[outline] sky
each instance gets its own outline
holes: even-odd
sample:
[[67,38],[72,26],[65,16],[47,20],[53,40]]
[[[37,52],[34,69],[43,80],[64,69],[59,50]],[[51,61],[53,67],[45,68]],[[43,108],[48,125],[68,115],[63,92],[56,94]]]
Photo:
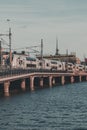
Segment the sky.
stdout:
[[[44,54],[55,54],[56,44],[56,36],[58,39],[59,53],[61,54],[65,54],[67,49],[68,49],[68,53],[75,52],[76,52],[77,57],[78,57],[83,60],[84,56],[87,57],[87,0],[14,0],[0,0],[0,33],[8,33],[8,28],[11,27],[12,31],[12,48],[19,48],[39,45],[41,41],[41,39],[43,39],[44,49]],[[7,37],[3,36],[3,39],[7,40],[8,41]],[[7,20],[8,18],[10,21],[9,23]]]

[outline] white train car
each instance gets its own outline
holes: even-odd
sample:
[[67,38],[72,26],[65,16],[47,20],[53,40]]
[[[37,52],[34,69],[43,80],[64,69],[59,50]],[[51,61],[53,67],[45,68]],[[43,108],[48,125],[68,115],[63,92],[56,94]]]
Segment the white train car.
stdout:
[[68,62],[67,63],[55,60],[44,59],[43,57],[43,60],[40,60],[36,58],[30,57],[28,55],[20,54],[14,54],[13,57],[12,64],[12,68],[18,68],[29,69],[27,68],[32,69],[43,69],[48,70],[59,71],[63,72],[61,71],[72,72],[87,71],[87,66],[81,65],[82,64],[77,64],[73,65],[75,64]]
[[50,60],[46,59],[42,59],[44,60],[40,60],[39,63],[39,68],[42,69],[46,69],[50,70],[51,68],[51,64]]
[[23,55],[14,54],[12,60],[12,68],[25,68],[25,63],[26,57]]
[[65,69],[65,62],[58,61],[54,60],[44,59],[42,61],[41,60],[39,65],[41,66],[38,68],[48,69],[46,70],[51,70],[64,71]]
[[57,70],[60,71],[64,71],[65,69],[65,63],[60,61],[58,61],[57,64],[58,65]]
[[36,58],[30,57],[26,57],[26,62],[25,60],[26,68],[30,68],[39,69],[39,60]]
[[12,64],[12,68],[22,68],[26,69],[27,68],[32,68],[30,69],[35,68],[39,68],[39,60],[37,58],[33,58],[26,55],[22,55],[14,54],[13,57]]
[[85,72],[87,72],[87,65],[85,65]]
[[80,64],[76,64],[75,67],[75,71],[79,72],[80,71],[85,71],[85,66]]
[[61,71],[66,71],[66,63],[64,62],[60,62],[62,63],[62,67]]
[[66,70],[69,72],[73,72],[75,67],[73,63],[68,62],[67,64],[66,62]]
[[58,61],[54,60],[50,60],[51,71],[52,70],[58,70]]

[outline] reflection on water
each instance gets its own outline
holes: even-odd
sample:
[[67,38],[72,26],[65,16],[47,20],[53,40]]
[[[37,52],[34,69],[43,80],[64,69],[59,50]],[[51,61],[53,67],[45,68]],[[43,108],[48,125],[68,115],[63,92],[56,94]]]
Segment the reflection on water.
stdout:
[[0,97],[0,130],[82,130],[87,129],[87,83],[85,82],[86,83],[81,83],[73,84],[62,86],[57,86],[53,88],[48,88],[31,92],[30,91],[24,92],[23,93],[18,91],[14,96],[12,92],[10,97]]

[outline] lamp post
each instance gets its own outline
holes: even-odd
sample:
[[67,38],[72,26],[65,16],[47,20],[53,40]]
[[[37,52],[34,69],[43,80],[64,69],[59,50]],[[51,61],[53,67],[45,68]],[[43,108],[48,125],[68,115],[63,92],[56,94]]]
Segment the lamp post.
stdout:
[[11,36],[12,36],[10,24],[10,19],[7,19],[7,21],[9,24],[9,35],[8,33],[9,39],[9,63],[10,69],[11,71],[11,66],[12,58],[11,45]]
[[12,57],[11,46],[11,34],[12,36],[11,32],[11,28],[9,26],[9,57],[10,61],[9,59],[10,63],[10,70],[11,68]]
[[41,69],[43,69],[43,39],[41,39]]

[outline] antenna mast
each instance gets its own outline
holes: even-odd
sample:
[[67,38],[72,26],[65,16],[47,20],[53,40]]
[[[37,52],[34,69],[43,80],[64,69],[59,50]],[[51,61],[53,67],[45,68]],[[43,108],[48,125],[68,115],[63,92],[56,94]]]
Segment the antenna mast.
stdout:
[[43,39],[41,39],[41,61],[43,58]]
[[11,36],[12,36],[10,24],[10,19],[7,19],[7,21],[9,24],[9,35],[8,33],[9,39],[9,60],[10,64],[9,62],[10,68],[11,69],[12,56],[11,51]]
[[56,37],[56,55],[59,55],[58,43],[58,39]]

